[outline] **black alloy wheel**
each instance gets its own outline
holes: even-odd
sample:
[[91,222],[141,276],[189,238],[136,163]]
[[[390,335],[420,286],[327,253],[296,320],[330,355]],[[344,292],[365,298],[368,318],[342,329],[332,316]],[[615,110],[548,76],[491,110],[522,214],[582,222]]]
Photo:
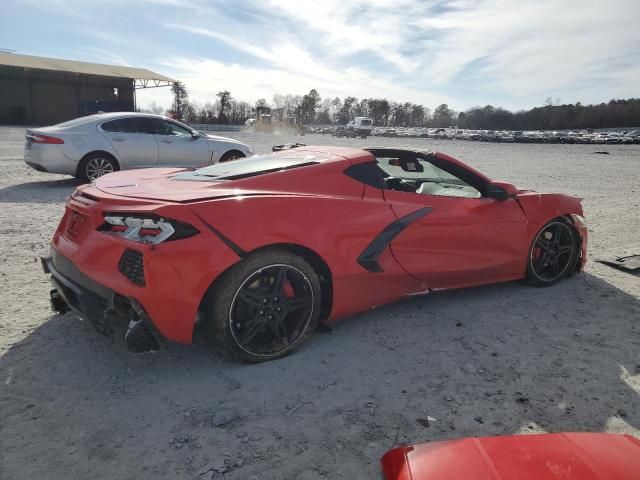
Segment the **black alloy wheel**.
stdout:
[[236,293],[229,314],[230,331],[239,348],[254,356],[276,356],[287,350],[290,345],[295,345],[305,331],[312,317],[314,305],[313,290],[307,277],[299,270],[289,265],[279,264],[265,267],[247,278]]
[[536,286],[548,286],[556,283],[570,274],[575,265],[578,255],[578,242],[574,227],[566,221],[560,220],[554,220],[543,227],[537,235],[529,253],[527,273],[527,281]]
[[305,259],[286,251],[274,250],[255,253],[233,267],[222,276],[212,290],[208,301],[213,341],[237,358],[250,362],[267,361],[285,356],[304,342],[317,326],[321,307],[321,289],[318,275]]

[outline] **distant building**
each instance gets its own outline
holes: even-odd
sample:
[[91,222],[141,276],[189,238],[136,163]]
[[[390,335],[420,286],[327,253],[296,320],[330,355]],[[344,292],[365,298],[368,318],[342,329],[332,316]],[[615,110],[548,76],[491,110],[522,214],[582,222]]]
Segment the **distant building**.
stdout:
[[171,86],[176,80],[145,69],[23,55],[0,51],[0,124],[24,124],[49,125],[101,111],[134,111],[136,107],[135,93],[137,89],[154,87]]

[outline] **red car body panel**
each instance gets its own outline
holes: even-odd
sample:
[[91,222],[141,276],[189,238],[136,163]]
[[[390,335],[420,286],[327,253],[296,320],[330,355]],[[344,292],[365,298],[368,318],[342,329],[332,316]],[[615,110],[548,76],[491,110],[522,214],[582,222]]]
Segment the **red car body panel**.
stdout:
[[[528,223],[527,234],[531,238],[551,219],[568,213],[584,218],[584,214],[580,198],[560,194],[540,193],[525,191],[517,195],[518,201],[525,213]],[[574,218],[574,223],[580,235],[581,241],[581,260],[579,268],[582,269],[586,263],[587,255],[588,232],[586,227],[582,221]]]
[[[135,170],[114,173],[98,179],[94,184],[79,187],[68,201],[66,212],[52,239],[52,249],[70,261],[79,272],[120,295],[138,300],[163,337],[186,344],[193,340],[194,326],[201,303],[210,286],[245,254],[266,247],[279,245],[304,249],[325,264],[331,276],[332,294],[325,323],[410,295],[442,288],[452,288],[524,278],[527,252],[539,227],[557,215],[583,214],[578,200],[567,196],[524,193],[502,202],[486,198],[469,199],[411,194],[372,187],[345,174],[347,167],[376,160],[368,151],[334,147],[305,147],[294,150],[300,155],[318,155],[324,159],[318,164],[228,181],[174,179],[182,171],[174,169]],[[201,232],[193,237],[154,245],[135,242],[99,231],[106,213],[150,213],[189,224]],[[388,226],[425,207],[430,213],[407,226],[382,249],[376,259],[381,271],[372,272],[359,263],[359,257]],[[118,271],[118,263],[126,248],[142,252],[146,284],[140,287]],[[490,183],[490,179],[450,157],[437,153],[439,159],[452,162]]]
[[497,202],[488,198],[462,198],[412,194],[407,192],[385,191],[385,197],[398,217],[402,217],[421,207],[433,208],[429,214],[414,222],[393,241],[391,247],[396,259],[414,275],[422,280],[432,289],[455,288],[522,278],[527,257],[521,253],[529,248],[531,237],[526,234],[527,220],[516,199]]
[[382,467],[386,480],[602,480],[640,480],[640,441],[633,436],[598,433],[560,433],[550,434],[467,438],[400,447],[390,450],[381,459]]

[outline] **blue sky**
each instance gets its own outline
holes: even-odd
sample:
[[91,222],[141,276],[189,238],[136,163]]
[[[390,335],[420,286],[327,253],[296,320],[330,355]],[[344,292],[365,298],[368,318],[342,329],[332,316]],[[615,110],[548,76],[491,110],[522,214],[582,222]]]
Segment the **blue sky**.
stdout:
[[[449,0],[233,0],[2,0],[0,7],[0,47],[21,53],[148,68],[183,81],[193,99],[201,103],[214,100],[216,91],[229,90],[235,98],[251,102],[263,97],[270,101],[274,93],[304,94],[315,87],[323,98],[336,96],[383,97],[396,101],[412,101],[433,108],[443,102],[458,110],[489,104],[513,109],[528,108],[542,104],[548,96],[566,102],[598,103],[609,99],[640,96],[640,2],[636,0],[533,0]],[[141,106],[155,101],[166,107],[170,102],[169,92],[154,88],[139,95]]]

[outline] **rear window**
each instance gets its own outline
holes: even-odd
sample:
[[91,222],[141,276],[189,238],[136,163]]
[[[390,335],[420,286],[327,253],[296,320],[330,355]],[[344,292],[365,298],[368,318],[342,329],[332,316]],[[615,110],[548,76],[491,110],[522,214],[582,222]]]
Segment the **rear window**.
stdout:
[[372,121],[370,120],[362,120],[361,123],[362,126],[370,126],[372,123]]
[[316,153],[304,152],[296,153],[290,151],[285,154],[277,154],[259,155],[233,161],[216,164],[198,169],[191,173],[185,175],[205,176],[223,180],[230,180],[260,175],[273,172],[317,164],[329,159],[331,156]]
[[73,127],[91,122],[91,121],[95,119],[93,115],[91,116],[86,116],[77,118],[61,123],[54,125],[55,127],[60,128],[68,128]]

